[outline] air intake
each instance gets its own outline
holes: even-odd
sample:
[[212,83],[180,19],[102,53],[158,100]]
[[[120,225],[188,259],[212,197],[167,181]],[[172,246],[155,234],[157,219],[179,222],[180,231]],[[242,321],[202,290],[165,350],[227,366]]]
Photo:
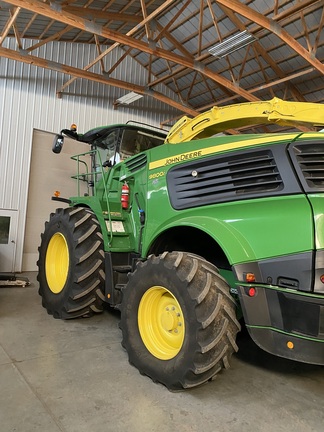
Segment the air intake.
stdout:
[[176,209],[182,209],[204,205],[234,200],[251,198],[257,195],[264,196],[279,190],[283,189],[283,182],[279,173],[271,151],[260,151],[242,155],[207,158],[199,161],[181,165],[171,169],[167,175],[169,193],[172,206]]
[[301,180],[302,180],[306,190],[324,190],[324,143],[305,143],[303,144],[295,145],[293,148],[294,153],[301,175]]
[[144,167],[145,167],[147,161],[147,157],[146,154],[140,154],[136,157],[133,157],[126,160],[125,163],[126,166],[128,170],[132,173],[133,173],[139,170]]

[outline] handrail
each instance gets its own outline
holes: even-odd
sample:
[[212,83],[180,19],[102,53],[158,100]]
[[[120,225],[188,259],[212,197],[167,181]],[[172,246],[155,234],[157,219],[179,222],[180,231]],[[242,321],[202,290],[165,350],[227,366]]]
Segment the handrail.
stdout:
[[[90,175],[87,163],[84,161],[79,159],[79,156],[81,155],[75,155],[70,158],[77,161],[77,174],[70,177],[77,180],[77,189],[78,197],[80,197],[80,178],[83,177],[83,179],[84,179]],[[86,173],[84,173],[80,174],[80,163],[84,164],[85,165]],[[89,194],[89,185],[87,181],[87,186],[88,192]]]
[[[107,184],[105,172],[103,169],[101,157],[99,150],[94,149],[87,152],[71,156],[71,159],[77,161],[77,174],[71,177],[77,180],[78,197],[80,197],[80,179],[87,177],[94,176],[96,181],[98,175],[102,175],[104,190],[104,199],[107,205],[107,211],[109,227],[109,244],[110,246],[113,238],[111,215],[109,205]],[[99,170],[93,171],[89,171],[88,164],[84,161],[79,158],[89,155],[95,155],[96,159],[99,163]],[[86,166],[86,173],[80,173],[80,162]],[[96,195],[96,188],[93,188],[94,195]],[[89,190],[89,182],[88,184],[88,192]]]

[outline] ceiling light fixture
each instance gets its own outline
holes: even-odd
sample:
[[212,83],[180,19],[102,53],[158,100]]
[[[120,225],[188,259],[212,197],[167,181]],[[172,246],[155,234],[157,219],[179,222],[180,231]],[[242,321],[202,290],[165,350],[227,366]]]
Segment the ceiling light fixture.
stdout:
[[125,104],[127,105],[134,102],[135,101],[143,97],[143,95],[135,93],[136,92],[131,92],[117,99],[116,102],[119,104]]
[[213,47],[208,50],[210,54],[218,58],[222,58],[234,52],[243,47],[252,43],[258,39],[246,30],[230,37],[222,42],[217,44]]

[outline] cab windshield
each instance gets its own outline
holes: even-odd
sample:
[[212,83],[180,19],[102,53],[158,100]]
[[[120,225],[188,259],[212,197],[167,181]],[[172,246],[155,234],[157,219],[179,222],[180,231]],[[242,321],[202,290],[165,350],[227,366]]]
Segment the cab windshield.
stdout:
[[160,145],[164,143],[165,137],[163,134],[159,135],[155,134],[154,131],[137,129],[135,128],[117,128],[94,140],[92,144],[96,147],[100,154],[102,164],[109,160],[112,166],[113,165],[134,155]]

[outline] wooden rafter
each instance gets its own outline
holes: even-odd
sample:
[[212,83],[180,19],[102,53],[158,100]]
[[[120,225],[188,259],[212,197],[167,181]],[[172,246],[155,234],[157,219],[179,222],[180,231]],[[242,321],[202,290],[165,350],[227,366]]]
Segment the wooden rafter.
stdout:
[[[281,0],[279,5],[284,6],[285,4],[288,8],[271,18],[278,23],[288,25],[298,20],[300,16],[300,12],[307,8],[307,13],[312,13],[318,6],[318,4],[323,4],[323,0],[303,0],[292,6],[290,0]],[[237,16],[231,10],[219,4],[217,5],[226,12],[222,16],[218,17],[218,21],[222,22],[221,21],[229,16],[229,12],[231,12],[233,16]],[[249,27],[249,31],[254,34],[263,30],[263,26],[256,24]],[[198,32],[199,31],[192,33],[182,40],[183,45],[184,44],[197,36]],[[188,19],[195,16],[198,12],[192,12],[190,16],[183,19],[183,21],[178,21],[176,26],[181,26]],[[236,30],[232,30],[234,31],[226,34],[226,37],[229,37],[234,34]],[[208,26],[203,30],[210,30],[214,23],[214,22]],[[210,56],[206,53],[200,60],[204,60]],[[211,43],[203,48],[206,50],[214,43],[210,42]],[[222,41],[222,38],[218,31],[219,40]],[[167,70],[161,70],[162,75]],[[272,9],[268,9],[270,10],[265,13],[270,13]],[[173,30],[178,28],[174,26]],[[281,43],[284,45],[284,42]],[[263,51],[266,53],[266,50]]]
[[286,31],[275,21],[264,16],[258,12],[250,8],[241,2],[237,0],[231,0],[230,2],[227,0],[214,0],[218,3],[223,5],[256,23],[273,33],[284,42],[293,50],[302,57],[310,64],[316,68],[321,74],[324,74],[324,65],[317,59],[313,56],[303,47]]
[[[182,96],[181,91],[176,80],[173,78],[172,77],[172,81],[176,89],[175,93],[177,94],[180,99],[184,104],[184,98]],[[170,75],[172,75],[172,69],[169,61],[166,61],[169,71]],[[159,47],[160,45],[163,49],[163,43],[161,39],[159,42],[158,40]],[[148,87],[149,89],[149,84],[151,83],[148,83]]]
[[[315,2],[311,0],[305,0],[289,8],[277,15],[272,18],[278,20],[284,20],[288,23],[292,22],[295,18],[292,17],[299,17],[300,13],[308,6],[307,13],[309,13],[316,8],[315,3],[320,4],[324,4],[323,0],[315,0]],[[273,61],[271,57],[267,51],[257,41],[253,44],[258,47],[258,51],[262,56],[264,60],[266,60],[279,77],[285,77],[286,73],[282,71],[275,61]],[[226,14],[241,31],[245,30],[246,26],[241,23],[239,19],[234,12],[222,5],[217,5],[222,8]],[[302,101],[304,102],[305,98],[291,83],[287,83],[295,99]],[[252,32],[260,31],[263,27],[259,25],[256,25],[249,30]],[[178,73],[185,70],[185,69],[179,67]],[[163,81],[166,81],[168,77],[166,75]],[[229,64],[229,69],[231,69],[231,65]],[[282,45],[285,43],[283,41]],[[214,24],[215,26],[215,19]]]
[[32,17],[29,21],[28,23],[24,29],[21,34],[22,39],[23,38],[28,30],[31,26],[37,17],[39,15],[36,13],[34,13]]
[[[107,55],[117,47],[121,44],[117,42],[115,42],[112,46],[107,49],[102,53],[95,59],[86,66],[85,65],[84,70],[88,70],[92,67],[105,56]],[[145,18],[126,34],[127,36],[131,36],[141,29],[145,24],[155,17],[157,13],[160,13],[160,10],[157,12],[156,10],[154,13],[149,16]],[[78,78],[73,77],[75,78],[72,78],[64,84],[63,85],[59,91],[59,93],[64,92],[62,91],[66,88]],[[169,1],[164,3],[169,5]],[[159,8],[158,9],[161,9],[161,7]]]
[[[97,47],[98,54],[100,55],[102,54],[100,45],[98,36],[96,35],[94,35],[96,47]],[[101,70],[103,74],[104,72],[105,74],[105,68],[103,60],[104,59],[100,59]]]
[[166,25],[162,26],[157,23],[159,25],[160,33],[157,35],[156,36],[154,40],[156,42],[159,40],[161,40],[165,33],[169,31],[169,30],[180,16],[182,15],[185,10],[192,1],[191,0],[187,0],[187,2],[182,5],[182,6],[174,16],[169,21]]
[[11,15],[6,24],[2,33],[0,37],[0,47],[8,34],[15,21],[16,20],[21,9],[21,7],[16,7],[14,11],[9,15]]
[[[14,21],[12,25],[14,32],[18,48],[21,49],[22,49],[22,47],[21,38],[15,22]],[[12,11],[10,11],[10,12],[10,16],[12,19],[13,15]]]
[[50,42],[58,39],[64,34],[70,31],[73,27],[71,26],[66,26],[65,28],[51,36],[45,39],[44,39],[37,43],[26,49],[27,52],[30,52]]
[[106,12],[103,10],[94,9],[87,7],[87,8],[72,6],[63,6],[63,10],[79,16],[81,17],[85,17],[90,20],[101,19],[101,20],[114,21],[126,22],[135,24],[140,22],[141,18],[139,15],[129,14],[125,12],[117,13]]
[[[132,0],[128,2],[126,6],[125,6],[121,9],[120,14],[121,14],[125,13],[130,6],[135,0]],[[123,30],[129,23],[130,22],[126,21],[118,28],[118,32],[122,32]],[[110,20],[103,26],[109,28],[109,25],[114,22],[112,21],[114,20]],[[91,43],[94,35],[88,40],[88,43]],[[103,11],[106,11],[107,9],[107,4],[103,9]],[[136,16],[138,15],[136,14],[135,14]],[[102,43],[105,44],[105,43],[106,42]],[[83,33],[82,31],[81,34]]]
[[317,34],[315,39],[314,44],[312,48],[312,53],[314,53],[315,54],[317,50],[321,34],[322,34],[324,25],[324,6],[323,8],[321,18],[321,19],[319,23]]
[[199,19],[199,23],[198,42],[198,56],[202,55],[201,54],[202,48],[202,39],[203,27],[204,9],[204,0],[200,0],[200,6]]
[[[111,0],[104,2],[101,9],[93,9],[99,5],[92,0],[81,2],[71,0],[3,0],[14,7],[7,7],[7,23],[1,15],[0,48],[5,38],[15,36],[18,49],[22,49],[21,37],[35,39],[34,44],[20,53],[25,55],[54,40],[94,44],[97,49],[97,57],[82,69],[74,69],[70,79],[61,88],[60,93],[87,70],[94,81],[99,77],[88,70],[100,62],[103,79],[107,79],[129,55],[147,70],[148,92],[160,83],[170,87],[185,105],[199,107],[199,111],[215,104],[210,102],[217,99],[217,104],[230,103],[236,99],[257,100],[257,95],[262,98],[269,97],[279,91],[280,96],[302,101],[306,98],[315,99],[313,93],[317,91],[316,100],[321,101],[321,90],[320,77],[324,72],[323,53],[324,0],[302,0],[295,2],[280,0],[262,1],[262,15],[255,10],[255,0],[201,0],[194,2],[187,0]],[[256,35],[259,39],[239,53],[216,60],[208,51],[211,46],[244,29]],[[113,63],[103,59],[119,45],[124,52]],[[9,20],[13,19],[16,8],[26,9],[18,19],[9,24]],[[302,76],[307,77],[315,84],[309,89],[302,85]],[[133,84],[120,81],[120,88],[134,89]],[[295,73],[291,73],[290,60],[296,63]],[[229,18],[234,25],[226,28],[226,22]],[[279,38],[274,46],[272,33]],[[294,34],[287,34],[286,28],[292,29]],[[286,55],[281,55],[286,45]],[[191,19],[194,27],[188,26]],[[190,74],[190,80],[184,78]],[[165,60],[164,64],[157,59]],[[168,17],[167,23],[163,15]]]
[[[147,20],[148,15],[147,12],[145,2],[144,0],[140,0],[141,5],[142,13],[144,19]],[[150,40],[152,39],[151,35],[151,31],[147,21],[144,25],[145,26],[146,36],[148,40]]]
[[[278,65],[272,58],[270,55],[257,40],[253,45],[256,52],[259,53],[262,57],[270,66],[280,78],[285,78],[286,74]],[[241,31],[246,30],[246,27],[240,19],[235,15],[233,11],[227,8],[228,7],[221,6],[222,10],[227,13],[228,16],[231,20],[237,27]],[[297,100],[304,101],[305,99],[295,87],[291,86],[292,91]]]
[[194,116],[198,114],[198,112],[177,102],[158,92],[150,90],[150,91],[144,86],[129,83],[124,81],[111,78],[107,78],[102,75],[76,68],[56,62],[46,60],[35,56],[29,55],[5,48],[0,47],[0,56],[47,69],[54,70],[58,72],[67,74],[93,81],[103,84],[120,88],[130,91],[149,96],[161,101],[183,112]]
[[[131,37],[103,27],[85,19],[79,17],[67,12],[63,14],[59,11],[51,9],[49,5],[41,3],[37,0],[7,0],[7,3],[13,4],[17,6],[24,7],[48,17],[83,30],[106,37],[117,42],[137,49],[142,51],[174,62],[193,70],[197,70],[206,76],[224,86],[235,93],[241,96],[248,101],[257,101],[258,98],[242,88],[234,84],[229,80],[207,68],[204,64],[192,60],[161,48],[153,47],[149,44]],[[171,4],[173,0],[167,0],[161,5]]]
[[107,72],[107,74],[108,76],[112,74],[115,69],[125,60],[130,53],[132,49],[133,48],[129,48],[129,49],[125,51],[125,52],[118,60],[115,64],[111,66],[111,67]]
[[[261,90],[263,90],[269,88],[274,87],[282,83],[288,82],[305,75],[311,74],[315,70],[313,67],[293,74],[277,80],[272,81],[267,84],[263,84],[259,86],[249,89],[250,93],[255,93]],[[233,97],[224,98],[217,102],[221,105],[225,104],[234,100],[236,96],[231,96]],[[200,107],[199,111],[203,111],[208,109],[212,107],[214,104],[210,103]],[[324,84],[323,87],[324,89]]]
[[[288,22],[292,22],[292,16],[299,14],[303,7],[310,6],[310,11],[315,7],[313,2],[309,0],[306,0],[301,4],[296,5],[287,11],[287,9],[284,13],[280,13],[275,19],[285,20]],[[262,46],[262,45],[255,41],[254,46],[258,46],[258,51],[262,56],[269,64],[279,77],[286,77],[286,72],[281,71],[280,67],[276,63]],[[236,15],[235,16],[234,12],[223,6],[219,5],[225,12],[226,14],[241,31],[245,30],[246,28]],[[300,93],[291,83],[287,83],[295,99],[303,101],[305,100],[304,96],[300,94]],[[184,71],[184,68],[179,68],[177,71],[177,75]],[[262,28],[260,26],[256,26],[252,28],[259,30]],[[229,70],[231,70],[231,66],[229,63],[228,66]],[[168,78],[166,75],[164,79],[165,82]],[[288,13],[290,10],[291,14]],[[230,99],[233,100],[232,96]]]

